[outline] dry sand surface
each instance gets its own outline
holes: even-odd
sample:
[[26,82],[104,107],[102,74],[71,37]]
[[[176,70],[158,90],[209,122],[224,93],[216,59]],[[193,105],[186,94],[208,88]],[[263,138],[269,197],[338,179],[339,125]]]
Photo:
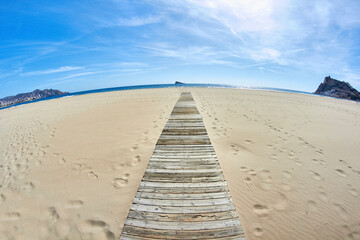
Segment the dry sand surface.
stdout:
[[130,207],[157,140],[177,99],[182,91],[191,91],[216,151],[247,238],[252,239],[360,239],[360,103],[308,95],[263,91],[231,89],[178,88],[123,91],[76,96],[24,105],[0,111],[0,239],[118,239]]

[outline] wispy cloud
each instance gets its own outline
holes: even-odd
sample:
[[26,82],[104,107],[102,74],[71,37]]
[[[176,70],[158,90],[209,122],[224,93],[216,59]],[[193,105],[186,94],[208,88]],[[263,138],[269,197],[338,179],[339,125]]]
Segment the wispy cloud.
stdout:
[[139,17],[125,18],[119,17],[116,22],[115,20],[115,25],[122,26],[134,27],[143,26],[145,25],[157,23],[161,21],[163,17],[159,16],[148,16],[146,17]]
[[[360,28],[360,15],[356,12],[360,11],[360,1],[345,0],[341,2],[331,0],[300,1],[280,0],[260,0],[256,1],[248,0],[239,1],[233,0],[210,0],[200,1],[194,0],[172,1],[159,0],[169,9],[183,16],[181,21],[191,20],[193,24],[185,25],[181,28],[191,34],[192,28],[210,27],[206,33],[208,42],[206,46],[212,47],[213,51],[226,54],[221,57],[215,55],[203,57],[228,58],[231,52],[232,56],[243,60],[259,62],[266,62],[271,61],[275,64],[282,65],[289,65],[304,70],[330,73],[335,69],[341,69],[349,65],[348,61],[354,53],[354,48],[358,48],[358,42],[350,32]],[[198,49],[203,46],[197,45]],[[226,30],[231,34],[227,35]],[[174,53],[169,56],[174,57]],[[222,30],[223,34],[219,34]]]
[[65,66],[55,69],[49,69],[37,71],[26,72],[21,74],[21,75],[26,76],[43,75],[56,73],[72,71],[76,70],[83,69],[83,67],[78,67]]

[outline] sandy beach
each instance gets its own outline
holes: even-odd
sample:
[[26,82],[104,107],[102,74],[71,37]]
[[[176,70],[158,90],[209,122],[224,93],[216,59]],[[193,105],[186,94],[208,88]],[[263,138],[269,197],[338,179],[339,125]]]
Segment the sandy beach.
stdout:
[[152,89],[99,93],[44,101],[0,110],[0,185],[0,239],[118,239],[132,202],[160,134],[181,92],[190,91],[202,116],[211,141],[216,152],[247,239],[360,239],[360,104],[355,102],[302,94],[254,90],[189,88],[173,88],[169,89]]

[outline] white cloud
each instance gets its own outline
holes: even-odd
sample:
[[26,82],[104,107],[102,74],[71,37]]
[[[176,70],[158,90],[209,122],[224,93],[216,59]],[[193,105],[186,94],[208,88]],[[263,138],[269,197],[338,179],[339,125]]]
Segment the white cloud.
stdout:
[[250,54],[251,58],[257,61],[268,60],[273,60],[273,61],[278,59],[281,55],[282,54],[278,51],[274,49],[270,48],[264,48],[258,51],[255,51]]
[[135,27],[140,26],[157,23],[161,21],[162,20],[161,16],[148,16],[146,17],[135,17],[127,19],[125,18],[118,18],[116,22],[116,25],[120,26],[124,26]]
[[20,75],[27,76],[41,75],[50,74],[64,72],[77,70],[82,69],[84,68],[82,67],[78,67],[64,66],[56,69],[52,69],[42,70],[38,71],[26,72]]
[[176,58],[186,61],[190,61],[191,62],[196,61],[203,60],[205,59],[209,61],[211,56],[211,58],[214,58],[221,57],[223,56],[216,53],[211,47],[205,46],[196,46],[182,47],[180,48],[167,43],[158,42],[151,45],[145,46],[140,46],[145,49],[150,50],[151,53],[156,56]]
[[259,0],[255,1],[251,0],[244,0],[240,1],[230,0],[189,0],[188,2],[194,6],[200,8],[199,12],[212,18],[213,18],[222,23],[230,29],[232,29],[237,32],[242,31],[251,32],[274,31],[278,26],[276,19],[276,15],[283,7],[285,0]]

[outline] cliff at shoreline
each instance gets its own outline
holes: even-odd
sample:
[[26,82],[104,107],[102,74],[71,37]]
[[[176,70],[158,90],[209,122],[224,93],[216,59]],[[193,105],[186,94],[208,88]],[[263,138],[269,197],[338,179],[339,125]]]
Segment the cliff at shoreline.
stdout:
[[47,89],[41,90],[37,89],[32,92],[26,93],[22,93],[18,94],[15,96],[10,96],[0,99],[0,107],[5,107],[24,102],[26,102],[45,98],[67,94],[67,92],[63,92],[55,89]]
[[348,83],[334,79],[329,76],[324,78],[324,82],[320,84],[318,88],[314,93],[320,95],[328,96],[338,98],[351,100],[356,101],[360,101],[360,93]]

